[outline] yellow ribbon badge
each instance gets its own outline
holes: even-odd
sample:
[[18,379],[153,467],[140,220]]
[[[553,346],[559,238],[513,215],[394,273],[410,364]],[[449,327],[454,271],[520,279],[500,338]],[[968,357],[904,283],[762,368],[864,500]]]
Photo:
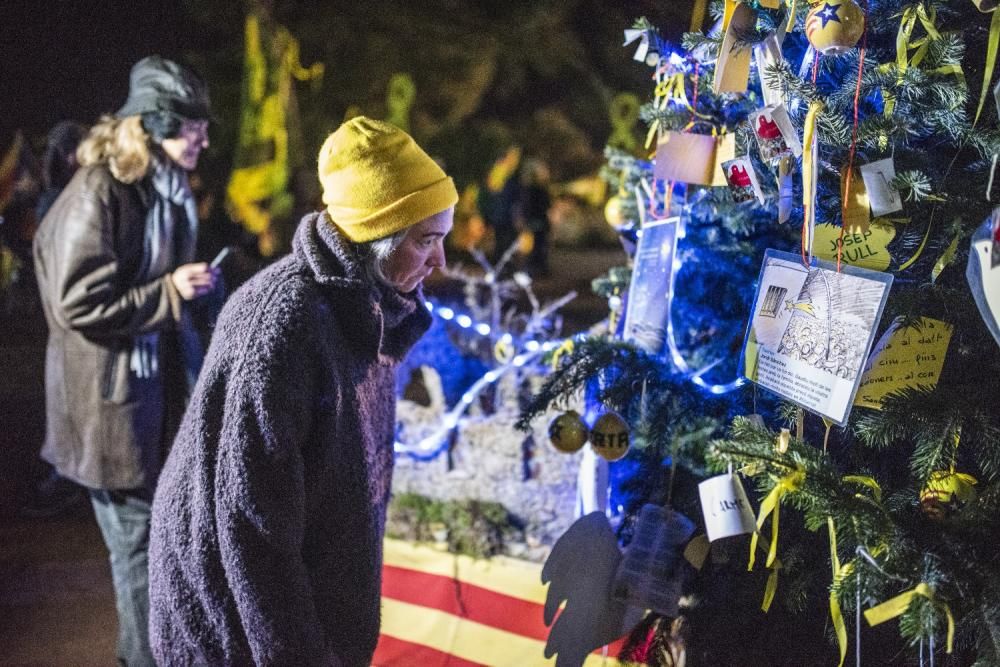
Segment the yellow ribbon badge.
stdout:
[[902,615],[906,611],[914,597],[918,595],[925,597],[935,606],[940,607],[946,615],[947,624],[946,652],[950,654],[953,648],[954,620],[949,605],[936,599],[933,588],[925,582],[921,582],[916,587],[865,611],[864,615],[869,625],[874,626]]
[[756,550],[760,530],[769,515],[773,514],[771,537],[771,542],[765,566],[771,567],[775,561],[779,526],[780,508],[780,502],[787,493],[798,491],[805,482],[805,471],[800,468],[781,478],[761,504],[756,524],[757,530],[751,538],[750,553],[748,565],[748,571],[752,570],[755,562]]

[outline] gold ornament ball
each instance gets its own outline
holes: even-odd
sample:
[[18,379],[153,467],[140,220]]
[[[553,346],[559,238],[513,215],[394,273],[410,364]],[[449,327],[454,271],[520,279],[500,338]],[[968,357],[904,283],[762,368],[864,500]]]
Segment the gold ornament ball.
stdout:
[[604,208],[604,215],[606,220],[612,227],[617,228],[622,226],[625,222],[621,207],[621,199],[617,194],[608,199]]
[[589,435],[587,425],[576,411],[570,410],[553,419],[549,424],[548,433],[550,440],[555,448],[561,452],[572,453],[581,449],[586,442]]
[[622,417],[613,411],[608,411],[601,415],[594,424],[591,430],[591,444],[596,454],[609,461],[615,461],[624,457],[628,450],[630,442],[629,427]]
[[863,34],[865,25],[865,16],[863,11],[854,0],[821,0],[810,9],[805,22],[805,30],[808,41],[822,55],[839,55],[849,50],[855,46]]
[[920,502],[922,511],[931,519],[942,519],[952,514],[966,504],[975,500],[978,495],[974,487],[976,479],[967,474],[950,471],[935,471],[931,475],[920,494]]

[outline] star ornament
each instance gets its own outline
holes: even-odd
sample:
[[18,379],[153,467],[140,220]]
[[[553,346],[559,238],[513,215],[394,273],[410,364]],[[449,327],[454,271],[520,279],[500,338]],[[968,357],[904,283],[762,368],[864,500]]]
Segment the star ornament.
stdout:
[[841,5],[832,5],[828,2],[823,5],[825,6],[816,15],[822,19],[822,27],[825,28],[830,21],[835,21],[840,22],[838,15],[838,11]]

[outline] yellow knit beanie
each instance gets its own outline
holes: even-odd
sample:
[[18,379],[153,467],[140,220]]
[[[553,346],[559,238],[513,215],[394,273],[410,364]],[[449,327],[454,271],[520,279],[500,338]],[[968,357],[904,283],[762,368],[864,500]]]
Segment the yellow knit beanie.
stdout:
[[456,204],[459,197],[452,179],[423,151],[407,133],[388,123],[360,116],[346,122],[326,139],[320,151],[318,162],[318,175],[323,188],[323,199],[330,217],[339,230],[351,241],[364,242],[382,238],[413,225]]

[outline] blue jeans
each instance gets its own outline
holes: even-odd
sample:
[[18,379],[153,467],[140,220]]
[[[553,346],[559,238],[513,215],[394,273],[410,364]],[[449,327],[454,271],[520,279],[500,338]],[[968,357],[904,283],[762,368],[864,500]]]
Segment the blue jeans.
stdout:
[[155,665],[149,645],[148,626],[149,609],[148,586],[148,561],[147,557],[150,529],[151,501],[148,492],[141,490],[127,491],[89,490],[96,519],[109,552],[119,624],[117,646],[117,655],[119,663],[128,667],[150,667]]

